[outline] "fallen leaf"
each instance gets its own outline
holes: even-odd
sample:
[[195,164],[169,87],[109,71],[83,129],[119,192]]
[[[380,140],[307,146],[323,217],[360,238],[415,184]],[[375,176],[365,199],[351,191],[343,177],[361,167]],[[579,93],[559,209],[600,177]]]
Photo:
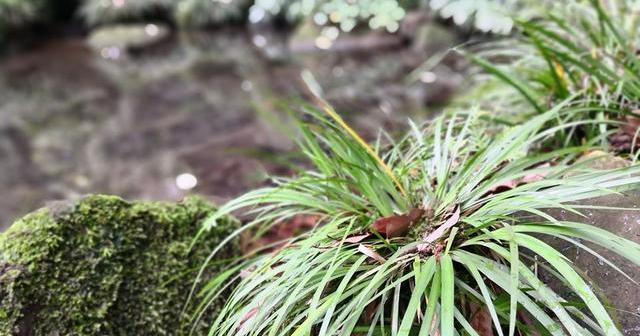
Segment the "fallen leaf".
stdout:
[[259,311],[260,306],[259,308],[259,306],[252,309],[247,313],[244,315],[238,327],[238,330],[242,330],[246,327],[248,327],[248,325],[246,323],[250,321]]
[[472,328],[481,336],[493,336],[493,325],[491,316],[489,311],[486,306],[478,306],[474,304],[470,304],[472,312],[472,318],[470,321]]
[[382,256],[372,249],[366,245],[360,244],[358,248],[358,251],[371,258],[381,263],[381,264],[386,262],[386,261]]
[[[359,243],[365,239],[371,236],[371,235],[372,234],[369,233],[365,234],[348,237],[344,240],[344,243],[350,243],[354,244]],[[342,242],[342,240],[336,239],[335,240],[330,246],[335,247],[339,246]]]
[[[626,116],[626,123],[622,125],[621,126],[620,128],[622,132],[631,136],[636,136],[637,131],[640,126],[640,119],[634,116]],[[640,111],[636,110],[635,109],[634,113],[639,113]]]
[[240,271],[240,277],[244,279],[250,277],[252,273],[252,271],[244,269]]
[[447,230],[457,224],[460,218],[460,207],[456,205],[456,209],[452,215],[448,218],[446,222],[428,235],[424,240],[427,243],[431,243],[435,241],[441,237],[445,232]]
[[529,335],[532,336],[541,336],[541,334],[537,329],[536,331],[536,326],[526,312],[522,311],[523,310],[518,310],[517,314],[521,323],[522,323],[528,327],[530,331]]
[[[524,184],[536,182],[543,180],[547,174],[546,172],[542,171],[543,172],[532,173],[528,174],[521,178],[517,179],[510,180],[505,182],[499,183],[492,187],[490,191],[485,194],[484,197],[493,194],[498,194],[512,189]],[[538,166],[534,169],[547,168],[552,167],[548,162]]]
[[[517,184],[519,185],[523,184],[536,182],[540,181],[544,179],[548,173],[543,171],[543,172],[528,174],[519,180]],[[548,162],[543,164],[536,167],[534,168],[538,169],[545,168],[550,168],[551,166],[552,165]]]
[[[617,132],[609,137],[609,141],[613,149],[617,151],[624,151],[635,150],[640,144],[640,139],[638,139],[638,130],[640,127],[640,118],[633,116],[627,116],[624,121],[624,123],[619,128]],[[637,115],[640,111],[634,109],[633,113]],[[635,143],[635,148],[631,148]]]
[[314,215],[308,215],[300,214],[279,223],[272,228],[257,240],[250,231],[243,235],[242,244],[242,249],[245,254],[249,254],[270,245],[274,246],[269,249],[277,252],[282,249],[282,245],[286,244],[288,238],[296,237],[302,233],[312,230],[320,221],[320,216]]
[[358,243],[370,236],[371,235],[367,233],[362,235],[354,236],[346,238],[345,241],[347,243]]
[[396,215],[378,219],[372,226],[374,230],[382,234],[387,238],[399,237],[407,233],[410,227],[422,218],[424,210],[417,208],[413,208],[408,214],[402,215]]
[[422,243],[423,244],[419,244],[416,249],[420,254],[427,254],[431,252],[432,250],[431,246],[430,244]]
[[379,302],[375,301],[369,304],[366,308],[364,314],[364,321],[367,323],[371,323],[373,320],[377,311],[379,306]]
[[442,254],[442,250],[443,252],[445,248],[443,244],[437,244],[433,250],[432,252],[435,257],[436,261],[437,262],[439,263],[441,259]]
[[600,150],[593,150],[586,153],[580,157],[577,161],[579,163],[584,163],[587,168],[599,170],[617,169],[618,168],[628,167],[631,163],[630,161],[624,158],[614,154],[605,152]]

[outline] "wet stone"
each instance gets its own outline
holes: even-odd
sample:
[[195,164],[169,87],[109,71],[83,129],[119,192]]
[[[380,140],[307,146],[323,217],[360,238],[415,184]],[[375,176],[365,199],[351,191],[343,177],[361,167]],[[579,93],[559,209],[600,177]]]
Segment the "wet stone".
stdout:
[[148,23],[144,24],[129,24],[111,25],[98,28],[91,32],[88,38],[88,44],[104,57],[107,58],[111,57],[116,58],[116,54],[119,53],[118,49],[140,49],[152,46],[164,40],[169,36],[170,32],[169,28],[163,25],[154,23]]
[[[623,334],[631,336],[640,335],[640,285],[635,284],[626,277],[589,252],[563,240],[555,238],[544,239],[573,262],[577,269],[581,270],[596,294],[600,293],[606,298],[604,302],[616,309],[610,309],[610,314],[619,320],[622,326]],[[589,209],[580,211],[585,215],[581,216],[565,211],[549,211],[559,221],[573,221],[592,225],[606,230],[626,239],[640,243],[640,202],[640,191],[634,191],[621,195],[609,195],[590,200],[582,204],[594,205],[605,207],[625,208],[629,210],[611,210]],[[625,272],[632,279],[640,282],[640,267],[608,250],[587,242],[580,241]],[[557,289],[562,293],[563,288],[556,279],[546,273],[545,278]]]

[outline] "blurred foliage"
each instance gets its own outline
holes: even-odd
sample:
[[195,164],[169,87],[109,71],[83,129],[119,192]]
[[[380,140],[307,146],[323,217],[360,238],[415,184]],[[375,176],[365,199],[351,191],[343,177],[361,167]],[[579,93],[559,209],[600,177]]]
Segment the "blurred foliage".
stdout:
[[521,20],[526,20],[543,16],[546,10],[549,10],[554,2],[549,0],[427,0],[431,9],[437,12],[444,18],[451,18],[456,25],[463,26],[470,26],[482,32],[489,32],[497,34],[510,34],[514,25],[514,19]]
[[442,17],[447,18],[452,18],[456,25],[462,25],[473,20],[474,27],[481,31],[506,34],[510,32],[513,26],[513,21],[510,16],[509,10],[519,1],[515,0],[430,0],[430,7],[434,10],[439,12]]
[[243,21],[246,15],[250,2],[249,0],[219,0],[215,1],[209,0],[182,0],[177,3],[174,15],[176,20],[180,26],[189,27],[201,27],[229,22],[236,22]]
[[267,13],[274,15],[283,15],[289,21],[294,22],[308,16],[312,16],[315,23],[319,25],[336,24],[344,31],[350,31],[360,22],[368,22],[369,27],[373,29],[384,28],[388,31],[393,32],[399,30],[399,24],[406,14],[406,8],[416,6],[416,1],[376,0],[355,0],[351,1],[339,0],[257,0],[251,8],[250,20],[258,21]]
[[[437,12],[441,17],[453,19],[454,23],[471,27],[481,31],[502,34],[510,33],[513,23],[512,17],[517,13],[517,17],[530,17],[532,13],[540,13],[541,4],[548,1],[518,0],[79,0],[80,7],[75,14],[80,17],[90,26],[112,23],[148,21],[167,21],[182,27],[197,28],[232,22],[240,22],[248,19],[252,22],[258,22],[269,17],[281,17],[292,24],[308,17],[319,26],[334,25],[345,31],[350,31],[363,22],[371,29],[385,29],[390,32],[397,31],[407,11],[418,8]],[[71,17],[74,11],[73,6],[64,1],[50,2],[40,0],[0,0],[0,30],[5,26],[13,27],[25,25],[45,19],[55,12],[66,11],[67,17]]]
[[[584,139],[597,139],[604,145],[622,146],[628,150],[629,144],[610,135],[621,127],[615,123],[636,120],[640,114],[640,63],[637,56],[637,46],[640,41],[638,33],[638,11],[640,4],[634,0],[617,0],[605,1],[591,0],[587,1],[572,1],[564,4],[552,3],[550,9],[538,19],[517,19],[515,34],[511,38],[482,44],[473,54],[469,54],[482,71],[475,79],[479,84],[465,100],[477,104],[507,120],[516,121],[525,120],[570,97],[574,97],[584,109],[583,113],[596,120],[613,122],[581,127],[579,132],[574,133],[565,140],[580,144]],[[632,138],[637,128],[629,125],[621,128],[627,138]],[[573,120],[562,120],[567,123]]]
[[117,22],[136,21],[147,19],[163,19],[175,22],[181,26],[200,27],[224,23],[228,21],[239,21],[245,16],[246,10],[250,4],[248,0],[181,0],[177,1],[171,0],[85,0],[80,11],[83,18],[92,26],[107,23]]
[[0,31],[14,27],[18,27],[35,21],[42,15],[43,7],[43,2],[35,0],[31,1],[19,0],[0,0]]
[[173,8],[175,1],[171,0],[85,0],[80,10],[80,14],[87,22],[90,26],[106,23],[129,21],[133,21],[150,18],[167,17]]
[[283,16],[288,22],[295,22],[310,16],[318,25],[335,24],[345,31],[351,30],[360,22],[367,22],[372,29],[384,28],[392,32],[399,29],[399,23],[405,15],[405,8],[416,5],[418,1],[376,0],[358,0],[354,1],[336,0],[258,0],[254,1],[246,0],[181,0],[177,1],[165,0],[86,0],[81,11],[82,15],[90,25],[112,22],[118,22],[130,20],[143,19],[151,15],[159,15],[164,16],[176,22],[181,26],[194,27],[200,27],[218,24],[230,21],[242,21],[247,15],[252,22],[259,22],[268,15],[275,16]]

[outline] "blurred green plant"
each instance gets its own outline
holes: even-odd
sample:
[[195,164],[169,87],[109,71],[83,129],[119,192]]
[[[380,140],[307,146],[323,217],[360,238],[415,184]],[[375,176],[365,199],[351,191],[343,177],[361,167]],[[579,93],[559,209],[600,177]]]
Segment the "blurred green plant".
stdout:
[[485,32],[491,32],[501,34],[506,34],[510,33],[513,26],[513,21],[511,17],[512,11],[520,1],[518,0],[431,0],[429,3],[431,9],[438,11],[441,16],[445,18],[452,18],[455,24],[460,25],[473,21],[473,26],[479,30]]
[[338,25],[342,31],[351,31],[359,22],[367,22],[371,29],[383,28],[391,32],[398,31],[400,22],[406,14],[406,7],[414,3],[410,1],[384,0],[357,0],[353,1],[337,0],[257,0],[251,8],[250,19],[257,20],[263,17],[267,13],[274,15],[283,15],[287,20],[294,22],[306,17],[312,17],[314,22],[318,25],[333,24]]
[[[342,31],[350,31],[363,21],[372,29],[381,28],[391,32],[397,31],[403,18],[408,10],[429,7],[446,18],[453,18],[455,23],[461,25],[473,22],[473,26],[481,31],[508,34],[513,24],[511,17],[516,11],[521,18],[526,13],[537,13],[540,6],[530,0],[290,0],[115,0],[81,0],[80,16],[91,26],[109,23],[148,20],[167,20],[185,27],[202,27],[246,20],[259,21],[268,15],[281,16],[292,22],[296,22],[305,17],[311,17],[317,25],[337,25]],[[45,3],[37,0],[1,0],[0,5],[0,18],[4,17],[6,22],[16,24],[28,23],[38,16]],[[52,3],[45,5],[53,9],[57,5]]]
[[204,27],[232,21],[241,21],[246,15],[247,9],[250,4],[250,0],[120,0],[85,0],[80,12],[82,17],[92,26],[107,23],[132,21],[165,19],[187,27]]
[[[598,0],[588,0],[554,6],[542,20],[519,20],[515,23],[519,33],[515,38],[486,44],[478,52],[468,54],[479,66],[499,81],[486,81],[486,76],[478,79],[485,83],[477,88],[478,92],[470,100],[475,101],[481,94],[488,98],[479,100],[493,110],[510,111],[509,115],[501,115],[516,121],[530,117],[531,113],[540,113],[570,96],[578,95],[580,104],[586,108],[585,113],[574,116],[580,119],[598,119],[604,123],[581,128],[573,133],[573,143],[598,137],[604,145],[608,143],[612,132],[616,132],[625,122],[627,117],[636,118],[638,114],[640,95],[640,62],[638,58],[638,3],[630,0],[621,0],[602,2]],[[505,103],[511,104],[511,108],[505,110]],[[496,108],[496,101],[502,106]],[[609,125],[603,122],[613,120]]]
[[5,30],[18,27],[35,22],[42,19],[43,11],[43,2],[36,0],[27,1],[23,0],[0,0],[0,34]]
[[174,5],[175,1],[171,0],[85,0],[80,10],[80,14],[87,22],[90,26],[106,23],[140,20],[146,18],[156,18],[160,16],[168,17]]
[[251,2],[250,0],[220,0],[216,1],[208,0],[182,0],[176,5],[175,16],[176,20],[180,26],[187,27],[205,27],[210,25],[214,25],[231,22],[239,22],[244,21]]
[[[296,215],[307,214],[319,217],[317,229],[293,238],[277,251],[248,258],[237,266],[242,271],[214,280],[201,295],[212,301],[233,282],[238,284],[218,317],[211,324],[210,335],[384,335],[480,335],[471,325],[473,316],[480,310],[499,335],[531,334],[536,331],[552,335],[622,335],[608,310],[577,269],[566,260],[562,253],[540,240],[541,235],[566,240],[621,272],[613,263],[594,253],[582,240],[602,246],[640,265],[640,245],[590,225],[556,220],[544,210],[555,208],[577,213],[590,206],[576,205],[576,201],[639,187],[640,166],[606,171],[594,171],[574,162],[589,146],[571,147],[541,151],[540,144],[565,127],[544,128],[551,120],[576,111],[565,103],[516,127],[507,127],[493,137],[487,136],[479,114],[443,116],[422,127],[412,124],[412,131],[397,143],[384,133],[372,148],[366,144],[327,106],[330,118],[309,109],[307,122],[300,122],[300,148],[316,168],[293,178],[274,178],[275,186],[250,192],[224,206],[206,222],[205,230],[229,213],[243,209],[255,218],[229,238],[251,229],[258,235]],[[529,268],[533,263],[567,286],[564,294],[549,287],[538,273]],[[213,250],[214,257],[222,245]]]
[[38,11],[38,5],[34,2],[25,1],[21,0],[0,0],[0,24],[8,26],[14,25],[18,25],[22,23],[33,19],[36,15]]

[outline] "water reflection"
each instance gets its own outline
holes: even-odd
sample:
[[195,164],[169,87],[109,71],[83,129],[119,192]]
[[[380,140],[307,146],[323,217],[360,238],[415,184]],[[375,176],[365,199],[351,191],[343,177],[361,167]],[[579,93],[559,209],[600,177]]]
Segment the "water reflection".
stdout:
[[[460,83],[441,82],[436,75],[421,75],[422,83],[408,83],[405,76],[433,52],[398,43],[393,49],[371,37],[338,36],[331,28],[321,35],[329,40],[330,45],[318,45],[318,41],[299,32],[280,34],[262,30],[252,36],[245,31],[223,30],[214,33],[168,34],[156,24],[141,25],[143,34],[154,38],[151,42],[141,39],[132,44],[122,41],[91,45],[79,37],[43,43],[35,49],[0,61],[0,188],[6,191],[0,202],[0,228],[9,224],[14,218],[41,206],[48,200],[77,197],[87,193],[108,193],[133,198],[177,200],[193,189],[220,202],[264,183],[266,174],[286,174],[291,172],[278,161],[294,147],[289,139],[277,126],[282,121],[278,103],[305,96],[305,90],[299,79],[301,69],[310,69],[325,90],[326,96],[364,136],[375,137],[380,126],[393,129],[405,124],[407,116],[425,115],[425,107],[432,104],[430,94],[445,99],[437,90],[449,90]],[[336,50],[320,51],[315,47],[338,46]],[[252,20],[260,20],[259,15],[252,12]]]

